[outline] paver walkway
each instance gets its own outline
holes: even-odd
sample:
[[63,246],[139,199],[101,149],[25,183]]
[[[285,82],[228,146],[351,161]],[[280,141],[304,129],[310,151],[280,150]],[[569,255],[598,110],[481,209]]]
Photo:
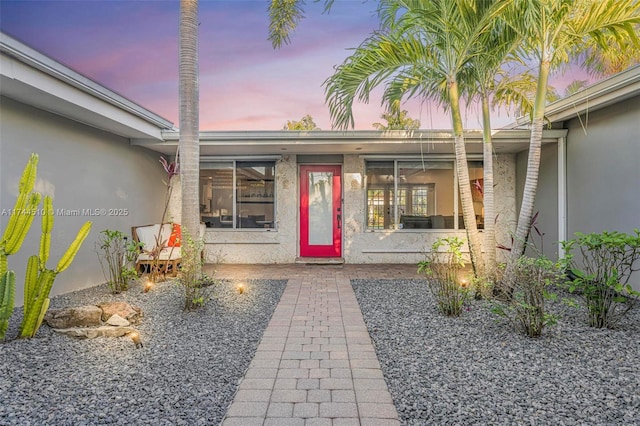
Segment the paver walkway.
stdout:
[[371,265],[309,266],[297,265],[265,267],[261,265],[224,265],[216,273],[216,277],[228,277],[277,278],[278,273],[290,279],[223,422],[223,426],[281,425],[399,425],[398,416],[390,395],[354,293],[349,281],[349,277],[369,277],[382,278],[415,276],[415,265]]

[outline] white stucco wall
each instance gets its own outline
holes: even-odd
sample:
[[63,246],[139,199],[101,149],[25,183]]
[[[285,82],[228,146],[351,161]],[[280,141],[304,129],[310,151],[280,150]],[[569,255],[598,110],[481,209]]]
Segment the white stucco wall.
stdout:
[[[38,175],[36,190],[53,197],[54,210],[80,211],[78,215],[56,214],[52,235],[51,252],[48,267],[53,269],[84,221],[93,221],[92,229],[71,266],[56,278],[51,294],[54,295],[92,286],[105,282],[95,249],[95,243],[100,231],[106,229],[119,230],[130,236],[131,226],[158,222],[161,216],[165,191],[162,181],[164,174],[157,153],[130,145],[128,140],[3,97],[0,103],[0,209],[13,209],[18,189],[18,183],[23,169],[31,153],[39,154]],[[28,257],[38,253],[41,230],[40,220],[36,217],[20,251],[8,259],[9,267],[17,272],[16,306],[23,304],[23,279]],[[8,219],[8,215],[0,215],[0,226],[3,231]],[[105,212],[89,216],[82,209],[101,210]]]
[[[366,203],[365,160],[359,155],[345,155],[343,159],[343,256],[346,263],[416,263],[424,258],[424,254],[437,238],[452,235],[466,238],[465,231],[437,230],[396,230],[370,231],[366,229]],[[236,263],[293,263],[298,255],[299,202],[298,185],[298,166],[295,155],[284,156],[276,165],[276,190],[277,228],[273,230],[246,230],[242,231],[208,228],[205,233],[207,262]],[[497,239],[499,244],[509,245],[515,218],[515,154],[497,155],[494,162],[496,187]]]

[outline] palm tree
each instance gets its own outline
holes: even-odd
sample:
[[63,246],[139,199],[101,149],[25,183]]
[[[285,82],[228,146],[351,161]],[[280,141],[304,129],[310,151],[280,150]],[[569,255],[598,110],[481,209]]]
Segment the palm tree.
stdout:
[[195,240],[199,240],[199,193],[198,189],[199,181],[199,106],[198,71],[198,0],[180,0],[180,11],[179,76],[180,83],[179,92],[180,102],[179,121],[180,125],[179,146],[181,186],[182,198],[182,232]]
[[510,102],[521,99],[515,92],[520,88],[516,86],[499,86],[508,82],[506,78],[499,79],[505,74],[502,70],[506,62],[513,61],[517,58],[510,56],[516,49],[520,40],[518,34],[499,20],[483,40],[482,48],[486,53],[476,56],[471,60],[470,65],[463,77],[465,81],[464,87],[470,98],[478,97],[481,105],[483,134],[483,183],[482,187],[484,214],[484,256],[486,277],[494,283],[497,269],[496,251],[497,247],[495,230],[496,220],[494,187],[492,129],[491,125],[490,110],[491,97],[497,102],[495,95],[497,88],[500,87],[504,94],[508,93],[511,98],[506,102]]
[[501,10],[508,3],[503,1],[443,0],[424,1],[414,0],[383,0],[379,8],[384,30],[373,34],[354,51],[325,83],[326,97],[334,124],[340,128],[354,127],[352,108],[354,100],[368,102],[372,89],[382,84],[386,85],[382,101],[390,105],[403,97],[421,96],[443,104],[451,112],[456,164],[463,215],[469,243],[472,264],[476,275],[483,275],[483,261],[481,247],[481,237],[477,229],[469,176],[461,112],[459,78],[467,72],[475,57],[486,54],[483,48],[483,40],[490,32]]
[[[618,39],[612,34],[605,34],[605,44],[610,47],[605,50],[600,49],[598,43],[593,39],[589,40],[585,49],[578,57],[582,66],[594,77],[606,77],[620,72],[632,66],[640,63],[640,44],[633,43],[630,38]],[[638,31],[638,25],[635,30]]]
[[[638,39],[634,26],[640,21],[639,15],[640,5],[639,1],[619,0],[515,0],[505,15],[506,22],[522,35],[524,44],[524,55],[535,60],[538,67],[537,86],[531,121],[531,132],[527,170],[521,206],[511,254],[513,261],[524,253],[528,235],[532,224],[541,153],[542,130],[544,124],[545,104],[549,75],[552,68],[569,61],[573,52],[585,44],[585,40],[593,39],[603,51],[607,51],[606,38],[608,33],[620,38],[625,33],[636,43]],[[511,268],[507,269],[506,283],[512,278]]]

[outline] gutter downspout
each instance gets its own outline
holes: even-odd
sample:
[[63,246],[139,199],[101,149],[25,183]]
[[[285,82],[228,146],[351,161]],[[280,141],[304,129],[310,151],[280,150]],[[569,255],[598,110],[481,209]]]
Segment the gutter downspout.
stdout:
[[566,141],[566,137],[560,137],[557,142],[558,168],[557,172],[558,174],[558,189],[557,187],[558,195],[558,255],[559,259],[565,258],[565,253],[563,248],[562,242],[567,240],[567,188],[566,163],[566,156],[567,152]]

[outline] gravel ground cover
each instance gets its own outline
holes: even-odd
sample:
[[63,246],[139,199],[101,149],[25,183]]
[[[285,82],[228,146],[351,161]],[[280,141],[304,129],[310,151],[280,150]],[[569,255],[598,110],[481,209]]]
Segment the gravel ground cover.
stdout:
[[[96,304],[103,301],[125,301],[143,308],[144,317],[138,326],[144,347],[138,350],[128,337],[81,340],[56,333],[44,324],[35,338],[28,340],[13,340],[0,343],[0,425],[94,425],[98,424],[211,425],[219,424],[236,391],[237,385],[249,364],[286,284],[284,280],[246,280],[246,292],[241,295],[235,290],[237,282],[223,281],[213,289],[214,299],[204,308],[194,312],[183,312],[183,297],[180,288],[172,281],[161,283],[144,295],[138,283],[121,295],[111,295],[106,284],[52,298],[51,308]],[[21,308],[16,308],[7,336],[15,337],[22,315]]]
[[437,312],[435,303],[424,282],[419,280],[351,280],[402,423],[408,425],[640,425],[640,310],[636,307],[616,330],[599,330],[588,327],[583,312],[560,304],[550,305],[550,311],[564,315],[557,325],[547,330],[540,339],[531,339],[517,333],[502,319],[490,312],[490,302],[474,300],[460,318],[446,318]]

